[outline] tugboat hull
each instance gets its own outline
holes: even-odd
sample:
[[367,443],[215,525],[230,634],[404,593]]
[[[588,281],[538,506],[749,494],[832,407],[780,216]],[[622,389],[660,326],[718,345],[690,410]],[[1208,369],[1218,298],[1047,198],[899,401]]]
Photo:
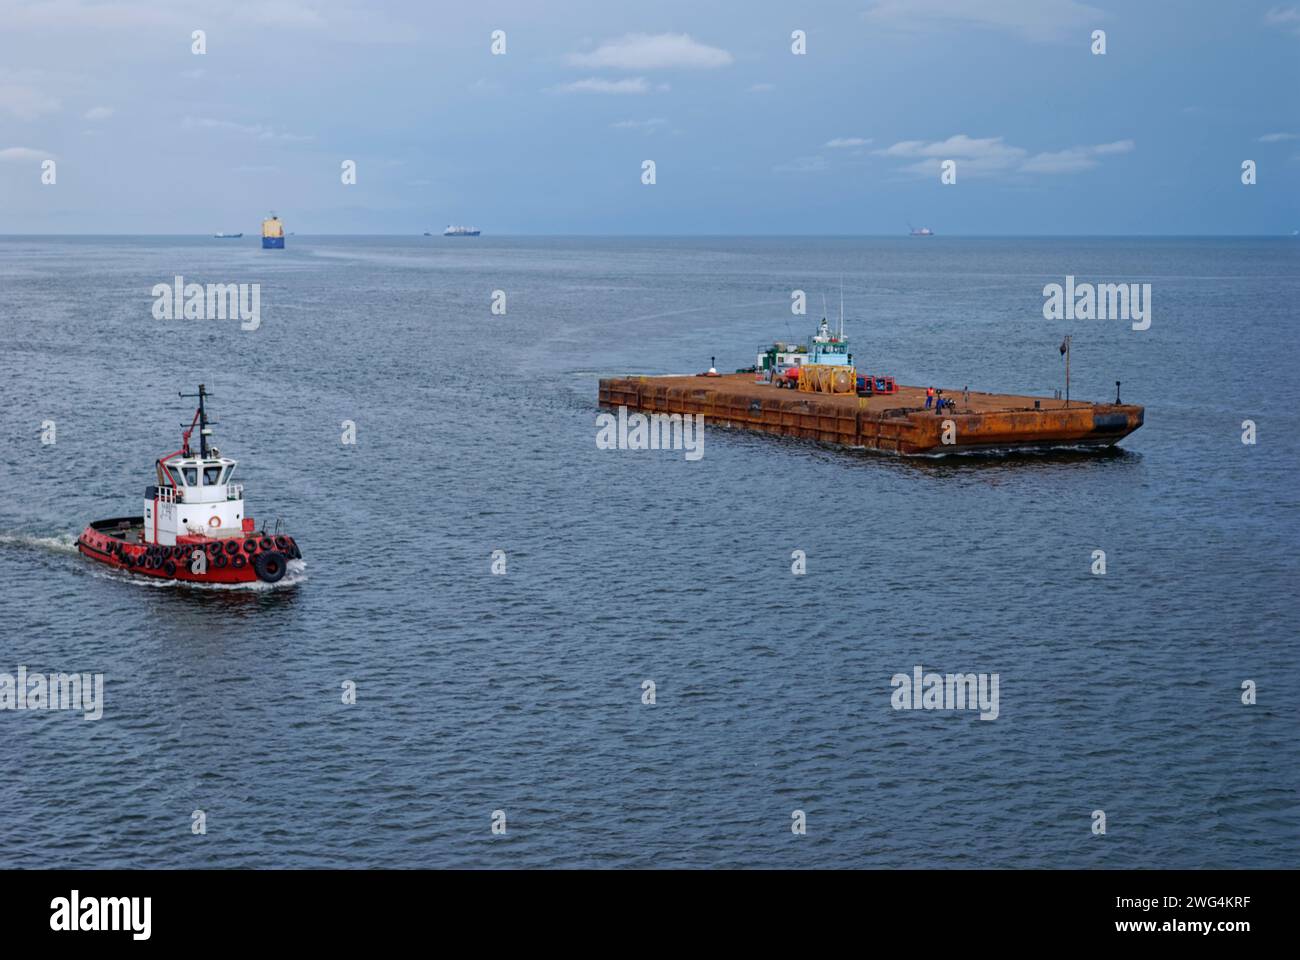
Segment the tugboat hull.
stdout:
[[[150,578],[212,584],[238,584],[259,581],[274,583],[284,578],[289,560],[302,556],[292,537],[255,534],[226,538],[185,537],[172,546],[142,543],[143,516],[97,521],[86,527],[76,542],[78,551],[85,557],[108,566]],[[195,555],[204,554],[200,562]]]

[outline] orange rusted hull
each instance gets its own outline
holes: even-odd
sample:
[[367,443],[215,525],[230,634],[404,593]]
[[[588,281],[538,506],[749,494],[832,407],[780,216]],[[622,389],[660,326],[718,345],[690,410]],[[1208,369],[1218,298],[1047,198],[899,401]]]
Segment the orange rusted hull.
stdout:
[[599,381],[599,406],[614,410],[623,405],[630,412],[669,414],[703,414],[708,423],[907,455],[929,455],[991,450],[1112,445],[1144,424],[1144,407],[1128,404],[1097,404],[1009,395],[971,392],[966,402],[959,391],[944,391],[958,406],[939,415],[925,407],[924,388],[900,386],[896,394],[871,398],[790,391],[755,381],[751,373],[713,377],[682,376],[609,378]]

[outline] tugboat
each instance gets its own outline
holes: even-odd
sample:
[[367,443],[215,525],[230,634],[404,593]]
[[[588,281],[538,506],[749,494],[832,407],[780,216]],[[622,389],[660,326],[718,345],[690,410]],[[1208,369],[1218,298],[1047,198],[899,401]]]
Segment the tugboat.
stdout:
[[[825,301],[823,304],[823,316],[815,334],[808,338],[806,345],[777,342],[766,348],[761,348],[753,369],[759,382],[772,382],[775,386],[795,389],[813,389],[806,384],[812,380],[831,378],[836,389],[827,392],[847,392],[851,387],[855,373],[852,354],[848,351],[848,340],[844,333],[843,294],[841,290],[839,333],[832,332],[826,317]],[[802,371],[809,371],[807,380],[801,379]]]
[[[235,584],[262,581],[272,585],[284,578],[290,560],[302,558],[294,539],[277,532],[256,531],[254,520],[244,514],[243,485],[229,482],[237,462],[210,445],[212,431],[204,402],[211,396],[200,383],[197,396],[199,406],[189,427],[183,430],[181,449],[155,461],[157,483],[146,486],[141,516],[93,521],[79,536],[76,546],[82,555],[103,564],[147,577],[201,583]],[[199,452],[191,450],[190,438],[196,426],[199,430]]]

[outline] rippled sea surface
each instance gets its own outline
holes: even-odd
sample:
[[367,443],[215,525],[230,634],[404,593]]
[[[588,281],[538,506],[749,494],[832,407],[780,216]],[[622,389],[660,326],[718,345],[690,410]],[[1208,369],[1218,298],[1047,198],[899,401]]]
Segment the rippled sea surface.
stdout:
[[[261,252],[255,239],[3,237],[0,252],[0,671],[104,673],[104,718],[61,712],[0,712],[0,830],[20,866],[1290,867],[1300,853],[1298,719],[1296,304],[1300,302],[1300,240],[289,238],[286,251]],[[842,277],[847,330],[861,365],[911,383],[1049,395],[1064,383],[1058,343],[1072,332],[1072,395],[1145,404],[1147,423],[1114,453],[907,460],[709,428],[701,461],[672,452],[599,451],[594,444],[598,377],[744,367],[764,341],[805,338],[825,297],[835,317]],[[213,391],[218,446],[239,461],[250,514],[288,524],[307,560],[294,582],[271,589],[205,590],[135,582],[80,559],[71,543],[88,520],[137,513],[154,458],[174,450],[197,383]],[[1151,282],[1154,319],[1145,333],[1122,321],[1044,321],[1042,287],[1068,275],[1096,282]],[[236,321],[153,319],[151,288],[178,275],[197,283],[261,283],[261,329],[245,333]],[[999,674],[999,715],[892,709],[891,675],[930,670]],[[809,317],[791,316],[791,289],[808,292]],[[807,575],[791,574],[792,550],[807,552]],[[806,811],[807,836],[791,833],[792,810]],[[492,551],[506,551],[506,575],[491,574]],[[1242,444],[1243,420],[1257,423],[1258,443]],[[1092,575],[1093,550],[1105,550],[1107,573]],[[344,420],[356,423],[356,445],[340,443]],[[506,315],[491,313],[493,290],[505,291]],[[1106,835],[1092,834],[1093,810],[1105,811]]]

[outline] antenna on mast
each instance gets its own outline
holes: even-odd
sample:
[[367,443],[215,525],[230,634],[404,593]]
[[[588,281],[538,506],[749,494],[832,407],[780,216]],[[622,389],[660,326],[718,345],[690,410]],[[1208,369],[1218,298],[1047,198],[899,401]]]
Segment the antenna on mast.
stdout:
[[[192,398],[197,397],[199,401],[199,406],[194,419],[198,424],[200,431],[200,453],[202,458],[206,459],[209,455],[208,439],[212,433],[211,426],[216,422],[208,420],[204,400],[213,396],[206,391],[204,384],[199,384],[199,393],[194,395],[182,394],[177,395],[183,398]],[[186,455],[188,455],[188,443],[189,431],[186,431],[185,438]],[[190,428],[191,432],[195,424],[191,423]]]
[[843,294],[842,275],[840,281],[840,314],[839,337],[842,342],[844,338],[844,322],[843,299]]

